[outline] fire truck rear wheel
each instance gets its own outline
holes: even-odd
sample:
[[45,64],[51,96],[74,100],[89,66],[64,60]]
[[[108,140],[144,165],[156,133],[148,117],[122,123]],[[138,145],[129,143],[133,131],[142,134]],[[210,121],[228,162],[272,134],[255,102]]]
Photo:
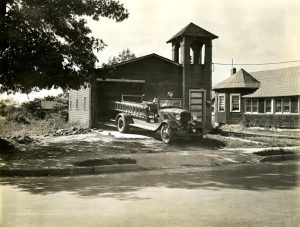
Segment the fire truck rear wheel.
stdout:
[[125,119],[126,118],[120,117],[118,120],[117,125],[118,131],[122,133],[124,133],[128,131],[129,130],[129,126]]

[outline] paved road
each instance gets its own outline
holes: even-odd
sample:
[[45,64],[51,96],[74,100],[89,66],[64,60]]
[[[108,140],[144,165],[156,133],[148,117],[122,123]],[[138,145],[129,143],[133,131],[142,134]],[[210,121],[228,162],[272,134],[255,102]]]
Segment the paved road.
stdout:
[[2,210],[0,214],[1,226],[56,226],[186,226],[290,226],[288,227],[299,226],[300,220],[300,177],[299,163],[287,163],[230,165],[217,167],[201,168],[179,168],[179,169],[144,172],[59,178],[55,177],[31,178],[2,178],[0,182],[1,188]]

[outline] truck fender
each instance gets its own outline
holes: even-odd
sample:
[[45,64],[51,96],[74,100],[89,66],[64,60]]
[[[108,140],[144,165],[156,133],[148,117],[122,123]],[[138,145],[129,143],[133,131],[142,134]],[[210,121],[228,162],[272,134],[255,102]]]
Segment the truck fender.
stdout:
[[165,124],[171,125],[170,124],[170,120],[166,119],[167,120],[163,120],[160,124],[156,131],[161,129],[161,127]]
[[126,123],[127,121],[127,124],[129,124],[133,123],[132,117],[129,115],[124,113],[120,113],[116,116],[115,120],[115,124],[117,127],[118,121],[118,120],[121,116],[123,118]]

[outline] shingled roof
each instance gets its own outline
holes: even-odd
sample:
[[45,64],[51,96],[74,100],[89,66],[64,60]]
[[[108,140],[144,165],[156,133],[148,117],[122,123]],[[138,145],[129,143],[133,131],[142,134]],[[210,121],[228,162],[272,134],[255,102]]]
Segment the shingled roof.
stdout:
[[198,26],[193,23],[190,23],[176,34],[170,39],[166,42],[168,43],[173,42],[171,41],[179,37],[186,36],[192,36],[207,37],[213,39],[215,39],[219,37],[215,35],[202,28]]
[[300,66],[296,67],[292,67],[273,70],[261,71],[256,72],[252,72],[251,75],[259,81],[260,81],[260,87],[253,93],[248,95],[242,96],[249,98],[267,97],[298,96],[300,95]]
[[213,90],[222,89],[235,88],[239,88],[256,89],[260,87],[260,82],[243,69],[240,69],[239,71],[225,80],[219,83],[213,87]]

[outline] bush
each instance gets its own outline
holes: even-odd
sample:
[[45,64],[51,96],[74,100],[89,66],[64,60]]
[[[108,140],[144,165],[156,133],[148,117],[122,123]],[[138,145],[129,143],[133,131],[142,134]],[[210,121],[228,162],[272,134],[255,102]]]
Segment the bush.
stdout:
[[28,119],[28,115],[22,111],[17,110],[13,112],[7,116],[7,121],[15,122],[21,124],[30,124],[30,121]]
[[258,126],[267,128],[270,127],[276,127],[281,128],[279,127],[288,128],[299,128],[300,124],[300,119],[299,115],[288,115],[290,114],[283,115],[285,114],[280,115],[270,114],[271,115],[263,114],[244,114],[243,119],[243,124],[248,127]]

